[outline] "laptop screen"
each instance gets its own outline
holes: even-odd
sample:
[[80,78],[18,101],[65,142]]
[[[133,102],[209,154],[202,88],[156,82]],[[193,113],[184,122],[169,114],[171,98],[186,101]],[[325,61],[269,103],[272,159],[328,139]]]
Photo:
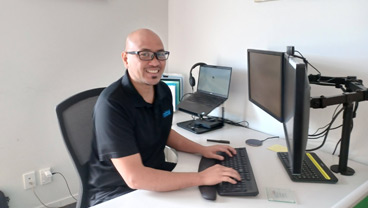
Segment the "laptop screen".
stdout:
[[215,66],[208,65],[204,65],[200,67],[197,91],[211,94],[226,98],[228,98],[228,96],[230,85],[231,75],[232,69],[231,67]]

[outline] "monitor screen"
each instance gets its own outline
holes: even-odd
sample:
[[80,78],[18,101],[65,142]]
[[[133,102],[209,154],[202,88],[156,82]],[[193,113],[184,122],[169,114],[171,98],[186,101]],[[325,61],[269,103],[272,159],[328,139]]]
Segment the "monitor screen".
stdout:
[[168,85],[171,91],[172,96],[173,100],[173,106],[174,110],[176,110],[180,102],[183,95],[183,80],[182,76],[176,75],[167,74],[163,74],[161,80],[162,81]]
[[247,53],[248,57],[248,74],[249,96],[249,100],[279,121],[282,122],[283,120],[283,107],[282,109],[283,95],[282,87],[283,79],[283,59],[284,53],[280,52],[260,50],[248,49]]
[[197,91],[204,92],[219,96],[224,98],[228,98],[229,91],[231,78],[232,69],[231,67],[215,66],[208,65],[204,65],[200,67]]
[[300,174],[305,153],[308,137],[310,102],[310,87],[308,78],[306,65],[299,59],[290,57],[285,53],[284,84],[284,103],[283,107],[284,111],[284,121],[283,123],[287,146],[291,170],[292,174]]

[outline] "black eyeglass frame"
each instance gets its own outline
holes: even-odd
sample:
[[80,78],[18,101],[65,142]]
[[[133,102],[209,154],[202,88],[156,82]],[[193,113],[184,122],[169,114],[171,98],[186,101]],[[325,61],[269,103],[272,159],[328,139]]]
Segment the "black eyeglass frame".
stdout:
[[[156,52],[148,51],[128,51],[125,53],[129,54],[138,55],[139,59],[145,61],[149,61],[153,60],[153,59],[155,56],[157,60],[162,61],[166,61],[168,59],[170,52],[168,51],[160,51]],[[152,53],[150,57],[150,59],[142,59],[142,56],[141,58],[140,53],[143,53],[141,52]],[[165,59],[159,58],[158,54],[160,53],[163,53],[164,56],[162,56],[166,58]]]

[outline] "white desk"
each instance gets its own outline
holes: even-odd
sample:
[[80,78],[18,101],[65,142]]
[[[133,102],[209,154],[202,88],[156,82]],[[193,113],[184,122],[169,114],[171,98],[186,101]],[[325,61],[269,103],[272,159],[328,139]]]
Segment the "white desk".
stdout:
[[[176,191],[168,192],[155,192],[142,190],[138,190],[93,207],[94,208],[145,207],[154,208],[171,207],[169,208],[184,207],[224,207],[228,208],[247,207],[310,207],[314,208],[321,207],[340,207],[356,203],[348,196],[356,190],[362,189],[362,184],[368,182],[368,166],[351,161],[347,164],[357,172],[352,176],[344,176],[339,174],[335,174],[339,180],[337,184],[296,183],[291,181],[278,158],[275,152],[268,150],[267,147],[277,144],[286,145],[284,139],[274,139],[265,141],[261,147],[252,147],[245,144],[245,140],[251,138],[263,139],[270,136],[260,132],[244,128],[227,125],[221,129],[198,135],[195,134],[173,125],[174,129],[188,138],[203,145],[213,145],[214,143],[205,142],[207,138],[216,139],[226,139],[231,141],[231,146],[236,147],[246,146],[256,180],[259,191],[259,195],[255,197],[222,197],[218,195],[216,201],[209,201],[202,198],[198,189],[198,187],[194,187]],[[197,172],[200,159],[201,156],[178,152],[178,163],[174,171],[177,172]],[[295,204],[268,201],[266,191],[267,187],[288,189],[294,192],[297,203]],[[338,157],[323,152],[317,151],[318,156],[322,159],[327,166],[338,164]],[[174,117],[174,123],[181,121],[190,119],[190,116],[176,113]],[[363,186],[364,197],[368,193],[367,186]],[[359,201],[362,197],[352,197]],[[357,193],[363,195],[359,190]]]

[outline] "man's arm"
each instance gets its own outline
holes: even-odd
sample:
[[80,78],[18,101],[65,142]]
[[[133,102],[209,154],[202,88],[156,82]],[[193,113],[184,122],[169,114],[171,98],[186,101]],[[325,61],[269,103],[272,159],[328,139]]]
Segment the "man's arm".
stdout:
[[171,172],[145,167],[142,163],[140,154],[135,154],[133,155],[120,158],[111,159],[114,165],[129,187],[133,189],[140,189],[156,191],[169,191],[181,189],[194,186],[207,185],[214,185],[224,181],[235,184],[237,180],[241,180],[239,174],[235,170],[219,165],[213,166],[201,172],[183,173]]
[[217,152],[224,152],[231,156],[235,154],[236,154],[236,150],[233,148],[227,145],[220,145],[204,146],[194,142],[186,138],[175,131],[172,128],[168,138],[167,145],[179,151],[190,153],[199,154],[203,156],[208,158],[212,158],[220,160],[221,160],[225,159],[223,157],[217,154]]
[[[144,166],[139,153],[136,154],[120,158],[111,159],[115,167],[130,188],[135,189],[140,189],[156,191],[169,191],[181,189],[194,186],[207,185],[214,185],[223,182],[227,182],[235,184],[236,182],[241,180],[239,173],[233,169],[219,165],[215,165],[201,172],[186,172],[184,173],[164,171]],[[192,141],[179,134],[175,130],[171,130],[168,140],[167,145],[179,151],[200,154],[209,158],[224,159],[215,153],[219,151],[225,152],[230,155],[236,154],[235,148],[225,145],[215,145],[206,147]]]

